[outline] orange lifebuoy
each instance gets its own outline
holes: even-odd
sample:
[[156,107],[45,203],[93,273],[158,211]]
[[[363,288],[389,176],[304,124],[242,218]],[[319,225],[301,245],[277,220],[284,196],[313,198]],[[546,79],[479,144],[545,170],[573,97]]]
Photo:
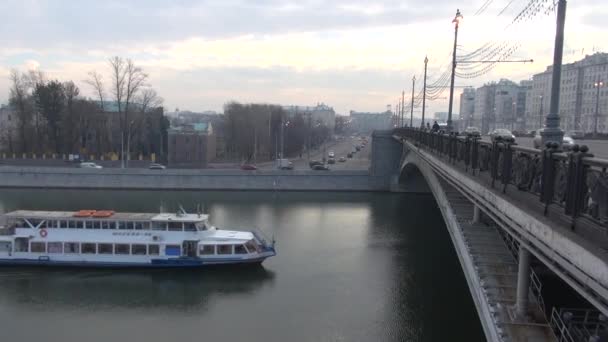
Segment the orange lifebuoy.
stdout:
[[48,232],[47,233],[46,229],[41,229],[39,233],[41,237],[45,238],[47,236]]

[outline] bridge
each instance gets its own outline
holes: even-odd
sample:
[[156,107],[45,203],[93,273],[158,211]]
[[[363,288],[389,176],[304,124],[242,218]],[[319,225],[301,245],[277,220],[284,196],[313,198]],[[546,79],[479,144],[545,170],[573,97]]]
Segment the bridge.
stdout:
[[[484,142],[477,136],[461,136],[408,128],[401,128],[390,131],[378,131],[373,133],[370,175],[388,177],[391,191],[432,193],[442,214],[461,264],[487,339],[493,341],[598,341],[606,331],[604,320],[608,315],[608,187],[607,160],[594,158],[585,146],[575,146],[571,152],[563,153],[555,143],[541,151],[516,145],[513,141]],[[542,297],[542,285],[530,263],[541,263],[591,304],[594,309],[578,311],[547,307]]]

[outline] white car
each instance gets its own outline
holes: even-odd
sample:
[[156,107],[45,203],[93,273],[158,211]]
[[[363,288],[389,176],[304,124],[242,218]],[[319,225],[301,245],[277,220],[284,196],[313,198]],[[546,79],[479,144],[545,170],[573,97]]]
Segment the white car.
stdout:
[[328,157],[331,158],[335,158],[335,153],[332,151],[331,150],[328,154]]
[[99,169],[103,168],[103,167],[99,165],[92,162],[81,162],[79,165],[80,168],[92,168]]

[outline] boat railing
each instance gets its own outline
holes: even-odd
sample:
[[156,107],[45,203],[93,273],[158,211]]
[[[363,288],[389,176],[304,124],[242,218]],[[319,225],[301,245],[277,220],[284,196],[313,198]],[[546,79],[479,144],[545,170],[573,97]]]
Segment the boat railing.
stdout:
[[0,226],[0,234],[1,236],[14,235],[15,233],[15,226]]

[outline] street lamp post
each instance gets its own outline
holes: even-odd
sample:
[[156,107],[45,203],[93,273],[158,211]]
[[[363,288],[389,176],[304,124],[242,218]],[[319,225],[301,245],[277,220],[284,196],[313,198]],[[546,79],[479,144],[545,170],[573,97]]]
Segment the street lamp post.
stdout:
[[453,51],[452,68],[450,85],[449,106],[448,110],[447,129],[448,132],[451,132],[453,128],[452,121],[453,99],[455,75],[456,63],[456,54],[457,42],[459,23],[463,17],[458,8],[456,14],[452,22],[455,24],[455,28],[454,41]]
[[543,110],[543,104],[544,100],[543,99],[543,95],[539,95],[540,101],[539,118],[539,129],[542,128],[542,124]]
[[424,71],[423,90],[422,110],[422,114],[421,127],[424,128],[425,115],[426,95],[426,89],[427,73],[428,57],[425,56],[424,65]]
[[552,74],[552,78],[550,104],[549,112],[546,118],[545,129],[541,132],[542,144],[544,147],[549,142],[557,143],[561,146],[563,139],[564,133],[560,128],[559,105],[560,95],[561,77],[563,50],[566,9],[567,4],[566,0],[558,0],[557,9],[557,15],[556,32],[554,48],[554,56]]
[[604,82],[599,80],[594,83],[594,88],[596,88],[596,105],[594,119],[594,129],[593,136],[597,138],[598,130],[598,126],[599,110],[599,106],[600,88],[604,86]]

